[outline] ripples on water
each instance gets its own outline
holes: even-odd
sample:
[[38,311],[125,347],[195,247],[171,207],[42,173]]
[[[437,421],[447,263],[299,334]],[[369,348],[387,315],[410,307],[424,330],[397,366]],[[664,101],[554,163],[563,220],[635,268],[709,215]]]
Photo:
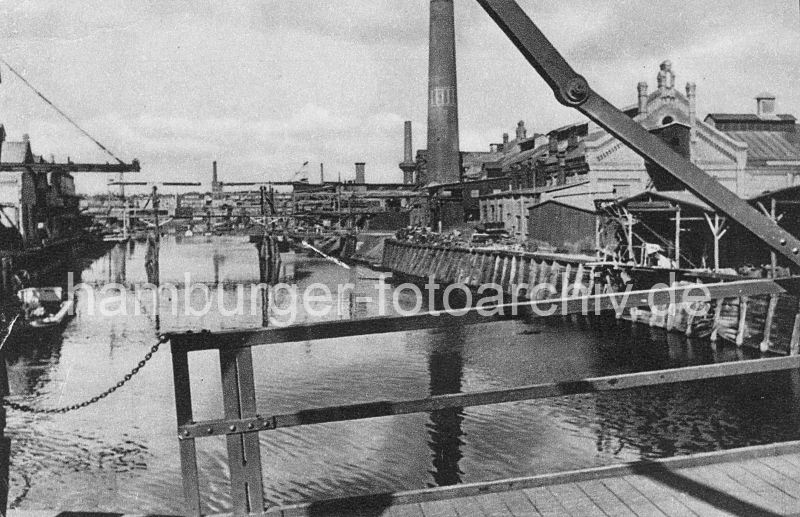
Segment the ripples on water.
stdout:
[[[487,480],[799,438],[794,384],[789,374],[775,374],[491,406],[288,429],[260,434],[268,502],[278,503]],[[551,381],[741,359],[741,352],[731,348],[712,349],[708,343],[694,342],[657,330],[609,320],[569,322],[557,318],[546,322],[508,321],[445,331],[425,331],[256,348],[253,352],[259,413],[266,415],[328,405],[510,387]],[[32,416],[10,412],[7,431],[12,440],[10,506],[25,509],[44,509],[180,513],[183,505],[169,355],[162,350],[126,388],[88,409],[60,416]],[[123,376],[143,355],[158,335],[152,304],[127,297],[125,307],[145,309],[140,317],[90,315],[90,305],[104,301],[80,296],[76,314],[61,338],[20,346],[8,356],[11,391],[16,400],[48,407],[73,403],[95,395]],[[234,306],[235,282],[257,282],[256,249],[243,238],[166,239],[161,254],[162,281],[181,283],[187,270],[198,281],[224,285],[226,306]],[[225,440],[218,437],[197,441],[205,505],[210,512],[229,509]],[[84,282],[145,282],[143,245],[116,248],[104,257],[78,266]],[[357,293],[370,295],[373,273],[359,267],[349,272],[321,259],[286,255],[286,274],[301,285],[354,281]],[[222,415],[219,366],[216,353],[204,352],[189,356],[196,419],[216,418]],[[237,317],[160,315],[161,330],[240,328],[260,326],[261,315],[248,313]],[[376,304],[351,299],[345,305],[344,318],[375,315]]]

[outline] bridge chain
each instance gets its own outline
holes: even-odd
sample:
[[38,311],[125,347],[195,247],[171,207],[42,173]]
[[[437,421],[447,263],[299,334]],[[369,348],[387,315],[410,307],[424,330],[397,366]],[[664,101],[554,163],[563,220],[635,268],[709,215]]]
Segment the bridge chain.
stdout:
[[20,404],[3,399],[2,405],[21,412],[35,414],[63,414],[87,407],[96,403],[110,395],[121,388],[143,369],[162,345],[170,339],[165,335],[160,335],[157,343],[152,346],[141,361],[134,367],[117,383],[101,393],[85,401],[67,406],[56,408],[39,408],[24,404]]

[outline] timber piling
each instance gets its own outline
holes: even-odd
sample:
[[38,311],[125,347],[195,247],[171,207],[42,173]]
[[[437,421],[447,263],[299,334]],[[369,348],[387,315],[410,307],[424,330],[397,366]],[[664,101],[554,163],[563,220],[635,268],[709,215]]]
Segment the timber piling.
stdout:
[[[464,284],[474,290],[482,285],[493,284],[506,296],[515,299],[539,300],[574,297],[589,292],[615,290],[608,281],[605,269],[590,256],[529,253],[497,249],[463,248],[388,240],[384,242],[381,267],[392,272],[397,278],[423,283],[432,277],[439,284]],[[787,293],[713,300],[701,304],[681,302],[654,306],[652,310],[644,307],[630,307],[618,316],[634,322],[694,338],[726,341],[734,345],[782,355],[800,353],[800,298]],[[678,286],[742,279],[735,277],[691,278],[677,280]]]

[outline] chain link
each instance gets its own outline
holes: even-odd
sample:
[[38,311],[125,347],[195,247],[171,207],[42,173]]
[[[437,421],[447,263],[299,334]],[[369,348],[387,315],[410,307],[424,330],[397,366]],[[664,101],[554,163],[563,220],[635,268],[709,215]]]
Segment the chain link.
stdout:
[[160,346],[168,341],[167,335],[160,335],[157,343],[151,347],[142,360],[123,377],[124,378],[103,392],[89,399],[82,402],[58,408],[37,408],[29,405],[12,402],[4,399],[2,405],[21,412],[37,414],[63,414],[90,406],[109,396],[123,386],[139,373],[142,368],[148,363],[155,353],[159,350]]

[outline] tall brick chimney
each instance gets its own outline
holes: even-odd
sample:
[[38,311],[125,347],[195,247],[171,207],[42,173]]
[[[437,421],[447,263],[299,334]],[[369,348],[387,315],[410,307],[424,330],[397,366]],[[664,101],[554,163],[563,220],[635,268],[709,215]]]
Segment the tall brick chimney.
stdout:
[[403,173],[403,184],[414,184],[414,174],[416,170],[416,164],[414,161],[413,152],[412,129],[412,122],[407,120],[404,124],[404,161],[399,165]]
[[355,184],[362,184],[366,183],[365,178],[365,163],[361,162],[357,162],[355,165]]
[[216,197],[220,196],[222,192],[222,186],[218,179],[218,175],[217,162],[213,160],[212,167],[212,195]]
[[455,39],[454,0],[430,0],[429,80],[428,125],[428,150],[427,177],[430,182],[440,183],[450,183],[460,181],[460,167],[457,86]]

